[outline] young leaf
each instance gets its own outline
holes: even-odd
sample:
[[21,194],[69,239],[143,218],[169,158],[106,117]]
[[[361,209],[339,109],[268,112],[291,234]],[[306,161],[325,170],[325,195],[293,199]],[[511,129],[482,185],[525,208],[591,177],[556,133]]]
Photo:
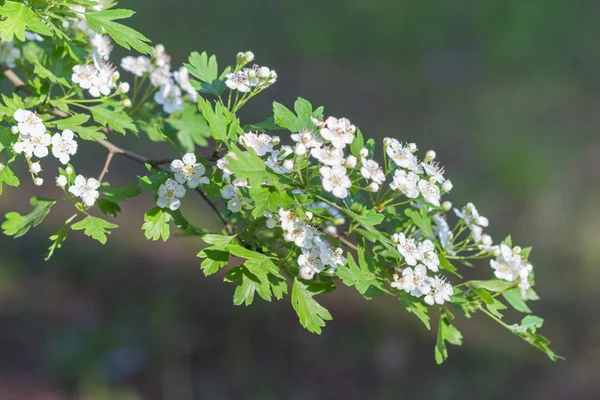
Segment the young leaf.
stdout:
[[325,326],[325,321],[332,319],[331,315],[327,310],[314,300],[313,296],[318,293],[314,291],[315,288],[295,278],[293,283],[291,301],[294,309],[298,315],[301,324],[309,331],[315,333],[320,334],[322,330],[321,328]]
[[25,41],[25,27],[29,28],[31,31],[48,36],[52,36],[52,30],[43,23],[28,6],[21,2],[7,1],[0,7],[0,15],[5,18],[0,23],[0,39],[7,42],[12,42],[15,35],[20,41]]
[[431,329],[430,324],[430,319],[428,315],[428,309],[426,305],[421,301],[417,298],[403,291],[398,291],[398,297],[401,303],[406,309],[407,311],[416,315],[424,324],[429,331]]
[[163,209],[158,207],[154,207],[144,214],[144,219],[145,221],[142,228],[147,239],[156,241],[162,238],[164,242],[170,237],[170,222],[172,218],[171,214]]
[[448,358],[448,354],[445,342],[448,342],[454,345],[462,345],[462,335],[449,321],[451,314],[445,309],[443,309],[440,318],[438,327],[437,342],[435,348],[435,359],[438,365]]
[[0,163],[0,197],[3,192],[3,182],[10,186],[14,187],[18,187],[20,183],[19,179],[16,176],[8,166]]
[[189,63],[184,64],[190,74],[197,78],[202,82],[211,83],[218,78],[218,66],[215,54],[209,57],[206,52],[200,53],[194,52],[189,55]]
[[105,244],[107,240],[107,235],[111,233],[107,229],[113,229],[118,227],[118,225],[109,222],[100,218],[88,215],[87,217],[72,225],[71,228],[73,230],[84,230],[85,235],[92,238],[96,240],[102,244]]
[[101,187],[100,192],[109,200],[115,203],[119,203],[137,196],[141,193],[140,187],[134,184],[130,184],[130,185],[117,188]]
[[59,231],[58,231],[49,238],[52,243],[51,244],[48,250],[48,252],[44,260],[47,261],[51,258],[56,250],[62,247],[62,243],[66,240],[68,233],[68,225],[66,224],[61,227]]
[[90,28],[98,34],[108,34],[118,44],[127,49],[133,48],[141,53],[147,54],[151,54],[152,48],[146,43],[151,41],[139,32],[122,24],[113,21],[131,17],[135,12],[123,9],[113,9],[95,12],[92,12],[84,14]]
[[135,133],[138,132],[137,128],[130,117],[120,110],[113,110],[101,105],[97,105],[90,108],[94,120],[103,126],[108,125],[117,132],[124,134],[129,130]]
[[408,208],[405,211],[405,215],[410,218],[413,222],[421,231],[424,235],[430,238],[434,238],[433,230],[431,225],[431,221],[427,214],[426,209],[427,208],[423,207],[420,213],[412,209]]
[[38,225],[42,222],[50,211],[53,205],[56,204],[57,200],[48,199],[37,197],[32,197],[30,203],[34,208],[31,213],[23,216],[16,212],[10,212],[5,215],[6,219],[2,226],[1,226],[5,235],[12,236],[16,238],[20,237],[27,233],[29,229]]
[[503,296],[512,307],[516,310],[520,312],[527,313],[531,313],[531,310],[521,296],[519,288],[513,288],[502,293]]
[[336,269],[336,273],[347,286],[355,286],[357,291],[368,299],[371,299],[373,296],[380,295],[387,291],[374,273],[369,270],[367,265],[362,261],[360,267],[355,261],[351,253],[348,253],[348,266],[340,266]]

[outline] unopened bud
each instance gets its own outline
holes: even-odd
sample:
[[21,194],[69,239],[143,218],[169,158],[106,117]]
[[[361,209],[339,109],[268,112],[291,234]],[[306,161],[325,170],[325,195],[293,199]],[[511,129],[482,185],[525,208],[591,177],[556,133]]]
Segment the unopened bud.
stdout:
[[307,153],[307,149],[305,145],[301,143],[297,143],[294,149],[295,154],[298,156],[303,156]]
[[245,62],[248,63],[253,61],[255,57],[254,53],[250,51],[247,51],[243,56]]
[[379,190],[380,186],[375,182],[371,182],[368,187],[371,192],[377,192]]
[[238,52],[236,58],[237,65],[238,64],[242,64],[245,60],[245,53],[243,52]]
[[514,246],[512,250],[513,254],[520,254],[522,250],[520,246]]
[[12,126],[11,128],[11,132],[14,134],[18,134],[19,132],[18,126]]
[[443,207],[445,211],[449,211],[452,207],[452,203],[449,201],[445,201],[442,203],[442,207]]
[[357,129],[356,130],[356,126],[352,124],[352,125],[349,126],[348,131],[349,133],[354,134],[355,134]]
[[56,179],[56,185],[62,188],[63,186],[64,188],[67,184],[67,178],[63,175],[59,175]]
[[427,150],[424,160],[424,162],[430,162],[434,160],[435,160],[436,156],[436,152],[433,150],[429,150],[428,152]]
[[417,145],[414,143],[409,143],[408,146],[409,150],[414,153],[415,152],[418,150]]
[[368,149],[366,148],[362,148],[361,150],[360,148],[359,154],[361,158],[367,157],[369,153]]
[[287,160],[284,160],[283,165],[284,169],[292,171],[294,167],[294,163],[293,160],[289,159],[285,159]]
[[69,166],[65,168],[65,171],[67,175],[71,175],[73,172],[73,171],[72,167]]
[[351,155],[347,157],[345,161],[345,167],[351,169],[357,166],[357,159],[355,156]]
[[36,174],[40,173],[41,171],[41,166],[39,162],[35,162],[30,165],[30,169],[31,173]]
[[117,93],[128,93],[130,89],[130,86],[128,82],[122,82],[118,85],[117,89]]
[[399,235],[396,233],[394,233],[391,238],[394,243],[398,243],[399,241]]
[[131,107],[132,104],[130,99],[127,98],[127,99],[122,100],[121,104],[125,107],[127,108]]
[[453,185],[451,181],[449,180],[445,180],[442,185],[442,189],[446,192],[450,192],[453,187]]
[[307,212],[305,213],[307,218],[309,221],[312,220],[313,216],[313,213],[309,211],[305,211]]
[[43,185],[43,179],[38,177],[34,179],[34,183],[36,186],[40,186]]
[[305,267],[300,268],[299,272],[299,276],[303,279],[308,280],[312,280],[314,276],[315,272],[309,267],[307,266],[303,266]]
[[275,146],[279,144],[280,142],[280,138],[277,136],[273,136],[271,139],[271,144]]
[[482,245],[487,246],[491,246],[493,242],[491,236],[487,234],[483,234],[481,240]]

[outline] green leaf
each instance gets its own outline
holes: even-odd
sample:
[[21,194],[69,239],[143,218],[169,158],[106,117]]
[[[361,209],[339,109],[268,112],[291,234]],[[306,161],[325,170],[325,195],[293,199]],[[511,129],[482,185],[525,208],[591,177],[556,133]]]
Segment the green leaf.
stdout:
[[214,234],[207,234],[209,235],[204,235],[202,238],[203,241],[214,246],[219,246],[224,248],[228,245],[234,240],[236,236],[235,235],[231,236],[220,235]]
[[201,268],[206,277],[215,273],[220,269],[225,267],[228,263],[229,259],[229,251],[219,250],[215,247],[211,247],[206,249],[205,249],[198,253],[197,257],[201,258],[205,258],[201,264]]
[[517,288],[513,288],[502,293],[503,296],[512,307],[516,310],[520,312],[527,313],[531,313],[531,310],[521,296],[520,290]]
[[514,286],[514,282],[508,282],[503,280],[493,279],[491,280],[483,281],[475,280],[466,282],[472,288],[480,288],[488,290],[492,292],[502,292]]
[[18,187],[20,185],[20,181],[17,177],[7,165],[0,163],[0,197],[3,192],[3,182],[10,186],[14,187]]
[[117,188],[101,187],[100,192],[110,201],[115,203],[119,203],[137,196],[142,192],[138,185],[134,184],[130,184],[130,185]]
[[100,218],[88,215],[87,217],[72,225],[71,228],[73,230],[84,230],[85,235],[92,238],[96,240],[102,244],[105,244],[107,240],[107,236],[111,232],[107,229],[113,229],[118,227],[118,225],[109,222]]
[[112,201],[105,199],[100,199],[97,201],[97,205],[99,209],[103,214],[108,215],[114,217],[116,217],[121,210],[120,206],[116,203]]
[[35,66],[34,73],[44,79],[47,79],[54,83],[58,83],[64,86],[70,87],[70,85],[65,78],[59,78],[54,75],[51,71],[42,66],[38,60],[36,60],[36,64]]
[[257,187],[259,188],[252,187],[250,190],[250,194],[255,203],[255,207],[251,213],[254,218],[259,218],[263,216],[265,210],[273,213],[277,212],[279,206],[285,209],[291,208],[295,204],[294,199],[285,192],[279,190],[275,187]]
[[435,359],[437,364],[440,364],[449,357],[445,342],[455,345],[462,345],[462,335],[449,321],[451,314],[445,309],[443,309],[440,318],[438,327],[437,342],[435,348]]
[[177,119],[173,113],[166,121],[167,123],[177,130],[177,137],[185,152],[194,152],[196,144],[200,146],[206,146],[208,143],[207,139],[211,137],[211,131],[205,119],[201,118],[197,111],[197,107],[191,104],[186,103],[182,112]]
[[[351,253],[347,253],[348,266],[339,266],[336,269],[336,275],[338,275],[347,286],[355,286],[357,291],[368,299],[378,295],[382,295],[384,292],[388,292],[383,285],[369,267],[364,259],[360,260],[360,267],[355,261]],[[362,247],[358,250],[364,253]]]
[[514,324],[507,327],[515,334],[542,351],[552,360],[555,361],[562,358],[553,352],[549,347],[550,341],[543,336],[536,333],[542,326],[544,321],[542,318],[535,316],[529,315],[522,319],[521,324]]
[[87,114],[76,114],[71,117],[63,119],[59,119],[52,121],[48,121],[47,125],[54,126],[59,130],[69,129],[77,133],[81,139],[86,140],[104,139],[106,137],[104,133],[99,131],[101,127],[83,126],[90,118]]
[[280,103],[274,102],[273,104],[274,120],[279,127],[289,130],[291,132],[299,132],[305,130],[311,130],[315,128],[311,118],[312,117],[319,119],[323,119],[323,108],[321,107],[313,111],[311,103],[302,98],[298,98],[294,105],[294,110],[296,114]]
[[200,97],[198,100],[198,107],[210,128],[214,139],[222,141],[227,141],[228,135],[228,124],[233,120],[233,116],[230,113],[221,103],[217,103],[214,110],[210,102]]
[[280,129],[278,125],[275,122],[273,117],[270,117],[264,121],[260,123],[252,124],[243,126],[243,130],[246,132],[251,131],[269,131],[278,130]]
[[139,32],[122,24],[113,21],[131,17],[135,12],[123,9],[113,9],[94,12],[89,12],[84,14],[90,28],[97,33],[102,34],[107,33],[118,44],[127,49],[133,48],[141,53],[147,54],[151,54],[152,48],[147,44],[150,40]]
[[137,134],[138,131],[132,119],[125,113],[118,109],[113,110],[101,105],[97,105],[90,108],[94,120],[103,126],[108,125],[117,132],[125,134],[127,129]]
[[317,294],[316,287],[303,282],[296,277],[293,284],[291,299],[293,308],[296,312],[303,327],[309,331],[315,333],[320,334],[322,330],[321,328],[325,326],[325,321],[333,319],[328,310],[321,306],[313,297]]
[[350,150],[352,154],[358,158],[360,158],[360,150],[365,147],[364,146],[364,139],[362,133],[358,128],[354,139],[350,146]]
[[194,52],[189,55],[189,63],[184,64],[190,74],[197,78],[202,82],[211,83],[218,79],[218,66],[215,54],[209,57],[206,52],[200,53]]
[[244,304],[247,306],[253,303],[255,293],[258,293],[264,300],[270,301],[271,296],[269,290],[265,288],[259,279],[246,268],[242,266],[242,281],[240,285],[235,288],[233,300],[234,305],[239,305]]
[[298,119],[294,113],[286,107],[278,102],[273,102],[274,122],[280,127],[288,130],[291,132],[297,132]]
[[163,209],[158,207],[154,207],[144,214],[144,224],[141,226],[147,239],[156,241],[162,238],[164,242],[170,237],[170,222],[172,218],[171,214]]
[[461,277],[461,275],[457,273],[457,268],[448,261],[443,254],[439,254],[438,256],[440,261],[440,267],[453,274],[459,277]]
[[431,328],[430,323],[430,319],[428,315],[428,307],[417,298],[403,291],[398,291],[398,297],[401,303],[406,309],[407,311],[416,315],[424,324],[429,331]]
[[52,30],[41,21],[30,8],[21,2],[7,1],[0,8],[0,15],[5,18],[0,23],[0,37],[3,41],[12,42],[15,35],[20,41],[25,41],[25,29],[26,27],[32,31],[47,36],[52,36]]
[[16,212],[10,212],[5,215],[6,219],[2,226],[4,234],[16,238],[20,237],[27,233],[29,229],[38,225],[42,222],[50,211],[53,205],[57,203],[57,200],[35,197],[30,199],[30,203],[34,208],[31,213],[23,216]]
[[69,225],[65,224],[54,234],[48,239],[52,242],[48,250],[48,252],[44,260],[47,261],[51,258],[56,250],[62,247],[62,244],[66,241],[68,233],[68,226]]
[[405,211],[405,215],[412,220],[414,224],[418,227],[425,236],[433,239],[435,238],[431,224],[431,221],[427,214],[425,207],[423,207],[420,213],[412,209],[408,208]]
[[236,178],[241,179],[248,179],[249,185],[252,186],[260,187],[263,181],[270,177],[276,180],[276,175],[268,171],[267,171],[265,162],[258,156],[254,150],[250,148],[247,153],[243,153],[238,147],[233,147],[229,149],[237,156],[237,160],[227,156],[228,163],[227,167],[232,171]]

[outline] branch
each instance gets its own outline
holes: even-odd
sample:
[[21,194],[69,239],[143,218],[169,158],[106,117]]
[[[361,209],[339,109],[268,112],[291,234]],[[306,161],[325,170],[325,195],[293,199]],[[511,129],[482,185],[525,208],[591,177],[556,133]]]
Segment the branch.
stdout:
[[326,229],[322,231],[327,235],[332,237],[335,238],[348,247],[356,251],[358,250],[358,249],[357,245],[352,242],[345,237],[347,235],[339,235],[341,234],[331,232]]

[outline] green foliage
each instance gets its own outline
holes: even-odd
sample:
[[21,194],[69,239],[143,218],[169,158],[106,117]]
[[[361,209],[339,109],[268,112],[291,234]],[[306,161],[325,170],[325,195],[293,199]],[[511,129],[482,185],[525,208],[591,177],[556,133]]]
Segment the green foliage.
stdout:
[[295,278],[293,283],[291,300],[292,305],[298,316],[301,324],[309,331],[315,333],[320,334],[327,320],[332,320],[332,317],[328,310],[319,304],[314,298],[315,295],[323,292],[323,288],[319,285],[312,282],[308,282]]
[[145,213],[144,218],[145,223],[141,226],[147,239],[156,241],[162,238],[165,242],[170,236],[170,222],[172,219],[171,215],[167,210],[157,207],[155,207]]
[[0,7],[0,13],[5,19],[0,22],[0,38],[4,41],[11,42],[15,36],[21,41],[25,41],[25,30],[27,28],[33,32],[48,36],[52,36],[52,32],[27,5],[21,2],[7,1]]
[[427,215],[426,207],[422,207],[419,212],[412,209],[405,209],[405,215],[412,220],[415,225],[428,237],[433,239],[436,236],[434,236],[430,218]]
[[118,44],[127,49],[133,48],[141,53],[151,54],[152,49],[147,43],[151,41],[146,37],[137,31],[124,25],[113,21],[121,19],[130,18],[135,12],[123,9],[113,9],[94,12],[89,12],[84,15],[91,29],[100,34],[105,33],[109,35]]
[[462,334],[449,322],[455,317],[444,307],[441,312],[438,327],[437,340],[435,348],[435,359],[438,365],[440,364],[448,358],[448,351],[445,343],[447,342],[454,345],[462,345]]
[[47,261],[51,258],[56,250],[62,247],[62,244],[66,241],[68,234],[68,224],[65,224],[54,234],[49,238],[51,242],[48,252],[44,260]]
[[138,131],[133,121],[127,114],[122,112],[122,107],[114,107],[114,110],[101,105],[90,107],[91,114],[94,120],[103,126],[109,126],[117,132],[125,134],[127,130],[137,133]]
[[320,107],[315,110],[312,109],[312,105],[306,100],[302,98],[298,98],[294,105],[294,110],[296,114],[281,104],[276,102],[273,103],[274,121],[280,127],[288,130],[291,132],[298,132],[314,128],[311,118],[312,117],[319,119],[323,119],[323,107]]
[[14,187],[18,187],[20,185],[20,181],[17,177],[7,165],[0,163],[0,197],[3,192],[3,182],[10,186]]
[[57,200],[48,199],[39,197],[32,197],[30,203],[34,208],[28,215],[23,216],[16,212],[10,212],[5,215],[6,219],[1,226],[5,235],[12,236],[16,238],[23,236],[32,228],[40,224],[48,214],[53,206],[57,203]]
[[83,230],[85,235],[92,238],[96,240],[102,244],[105,244],[107,240],[107,235],[111,233],[108,229],[113,229],[118,227],[118,225],[109,222],[100,218],[89,215],[83,219],[70,226],[72,230]]
[[[336,273],[347,286],[355,286],[356,290],[366,298],[369,299],[375,296],[382,295],[389,292],[384,288],[383,284],[375,273],[376,269],[374,265],[370,264],[364,256],[365,250],[361,247],[359,250],[359,259],[360,267],[355,261],[351,253],[347,253],[348,266],[340,266],[336,269]],[[374,261],[372,257],[370,261]]]

